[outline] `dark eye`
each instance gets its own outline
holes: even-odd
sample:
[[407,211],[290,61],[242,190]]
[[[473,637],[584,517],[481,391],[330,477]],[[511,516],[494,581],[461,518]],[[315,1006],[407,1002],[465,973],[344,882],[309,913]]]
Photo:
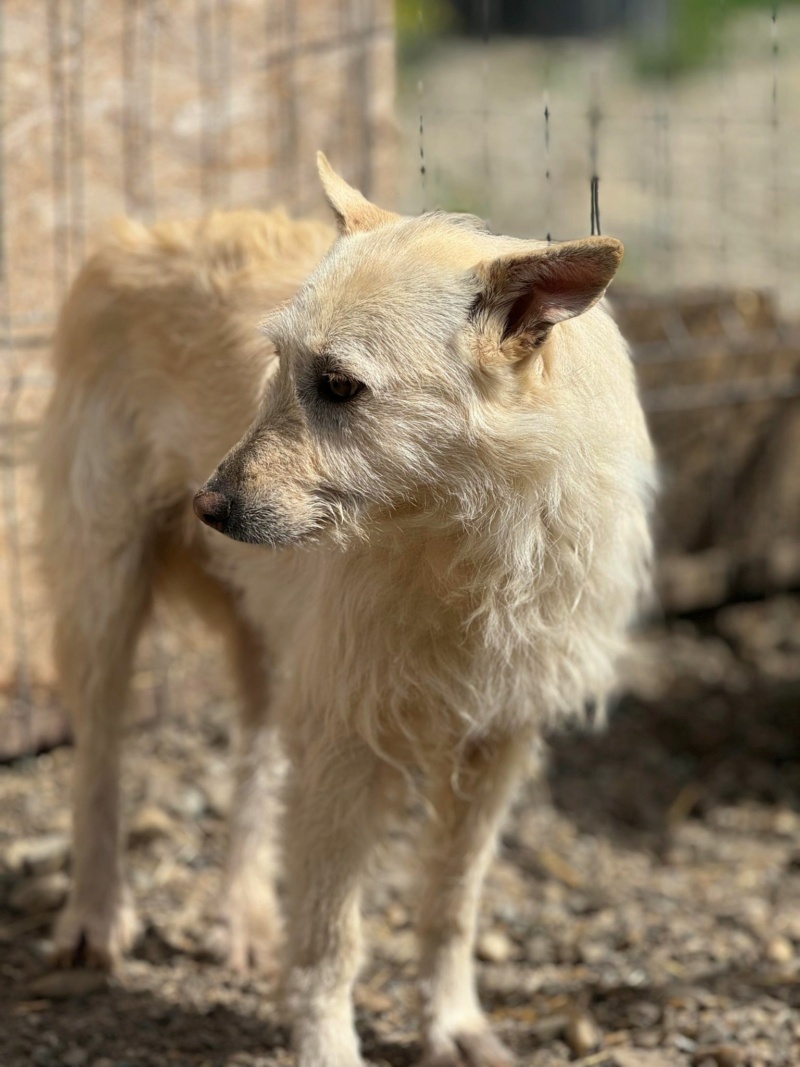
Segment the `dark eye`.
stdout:
[[321,396],[326,399],[338,403],[345,402],[352,399],[365,388],[363,383],[342,373],[336,372],[328,372],[321,375],[318,385]]

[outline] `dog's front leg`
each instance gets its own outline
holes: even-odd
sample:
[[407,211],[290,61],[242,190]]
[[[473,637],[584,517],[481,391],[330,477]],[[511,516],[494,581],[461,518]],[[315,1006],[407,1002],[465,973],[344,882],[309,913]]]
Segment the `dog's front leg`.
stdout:
[[473,968],[473,948],[482,880],[491,857],[499,823],[506,810],[525,761],[527,747],[522,741],[487,740],[465,752],[457,769],[447,764],[431,782],[432,818],[429,833],[427,860],[428,879],[420,914],[423,1067],[508,1067],[513,1061],[510,1053],[491,1033],[478,1001]]
[[285,827],[286,837],[289,913],[287,1003],[293,1019],[293,1033],[299,1067],[358,1067],[362,1064],[353,1019],[351,991],[360,960],[360,888],[364,870],[387,807],[386,768],[360,740],[348,740],[329,745],[316,743],[296,760],[289,784]]

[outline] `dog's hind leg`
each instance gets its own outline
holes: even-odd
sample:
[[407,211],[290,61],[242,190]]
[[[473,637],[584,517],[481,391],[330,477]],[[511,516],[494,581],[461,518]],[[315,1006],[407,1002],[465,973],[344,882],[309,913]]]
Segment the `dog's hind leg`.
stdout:
[[422,996],[423,1067],[510,1067],[514,1059],[500,1041],[492,1035],[477,999],[472,956],[482,880],[493,851],[497,831],[525,762],[526,747],[521,740],[492,742],[489,738],[465,753],[456,773],[448,765],[430,785],[433,810],[426,856],[427,887],[422,900],[419,926],[421,945],[420,979]]
[[[120,841],[119,791],[121,726],[135,646],[149,606],[152,582],[148,540],[133,522],[124,540],[103,542],[97,529],[83,539],[81,533],[62,524],[58,532],[63,539],[59,551],[62,573],[54,571],[55,649],[63,696],[72,716],[76,746],[73,773],[73,821],[72,888],[67,905],[57,921],[55,936],[55,962],[65,966],[83,964],[111,969],[135,938],[135,916],[124,885]],[[73,551],[66,550],[63,541],[72,541]]]
[[218,914],[211,936],[211,948],[216,956],[238,972],[253,967],[263,972],[272,972],[277,968],[280,937],[280,917],[275,885],[277,874],[276,851],[281,808],[280,797],[285,767],[279,736],[270,713],[269,675],[262,643],[247,622],[237,617],[231,631],[233,647],[231,651],[240,692],[240,713],[236,743],[234,793],[231,808],[228,843]]
[[222,640],[238,688],[239,712],[234,751],[234,787],[229,816],[227,851],[217,909],[204,943],[213,958],[241,972],[251,967],[267,972],[275,969],[280,933],[279,907],[276,894],[277,838],[281,811],[280,797],[285,762],[270,703],[270,674],[263,639],[245,617],[236,594],[214,574],[205,549],[179,526],[159,556],[157,589],[168,597],[186,601]]

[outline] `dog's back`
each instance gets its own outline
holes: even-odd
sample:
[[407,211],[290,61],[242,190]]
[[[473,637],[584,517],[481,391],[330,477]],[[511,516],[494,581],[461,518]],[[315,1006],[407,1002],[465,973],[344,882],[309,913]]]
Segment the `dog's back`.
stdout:
[[[72,715],[76,734],[74,890],[56,935],[57,955],[68,961],[82,955],[108,967],[130,942],[133,930],[122,905],[117,800],[120,719],[136,642],[157,587],[188,596],[198,610],[227,637],[243,692],[244,714],[254,720],[265,703],[259,653],[240,621],[231,592],[208,572],[199,525],[191,513],[191,496],[222,454],[241,436],[254,416],[273,360],[272,347],[257,327],[266,312],[291,297],[331,243],[334,231],[320,222],[291,220],[281,211],[214,214],[199,222],[166,223],[150,228],[124,221],[81,269],[62,310],[54,343],[55,385],[42,430],[39,459],[42,500],[41,529],[42,553],[55,620],[55,653],[63,697]],[[250,946],[232,945],[228,958],[241,965]],[[232,855],[244,856],[232,827]],[[248,907],[239,899],[229,909],[233,915]],[[247,804],[239,804],[241,820],[247,823]]]
[[254,212],[216,213],[199,222],[164,223],[150,229],[129,221],[119,223],[114,234],[89,260],[76,280],[61,315],[55,342],[56,387],[45,423],[42,464],[46,503],[45,530],[57,528],[59,541],[69,524],[52,515],[51,507],[92,507],[93,489],[105,495],[107,481],[117,483],[139,508],[160,507],[188,494],[190,481],[200,481],[218,459],[240,436],[254,415],[272,350],[256,326],[266,312],[291,297],[331,242],[334,233],[322,223],[293,221],[281,212],[265,214]]

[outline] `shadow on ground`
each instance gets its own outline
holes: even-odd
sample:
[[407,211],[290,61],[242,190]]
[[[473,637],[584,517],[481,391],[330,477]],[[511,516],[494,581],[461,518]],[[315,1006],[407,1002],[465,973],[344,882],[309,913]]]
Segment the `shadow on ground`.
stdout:
[[600,734],[572,732],[551,739],[548,779],[553,803],[584,832],[606,835],[630,847],[661,848],[674,825],[685,817],[703,817],[711,808],[749,801],[800,809],[800,682],[771,686],[760,684],[741,693],[710,692],[701,699],[648,704],[626,697],[612,714],[607,730]]

